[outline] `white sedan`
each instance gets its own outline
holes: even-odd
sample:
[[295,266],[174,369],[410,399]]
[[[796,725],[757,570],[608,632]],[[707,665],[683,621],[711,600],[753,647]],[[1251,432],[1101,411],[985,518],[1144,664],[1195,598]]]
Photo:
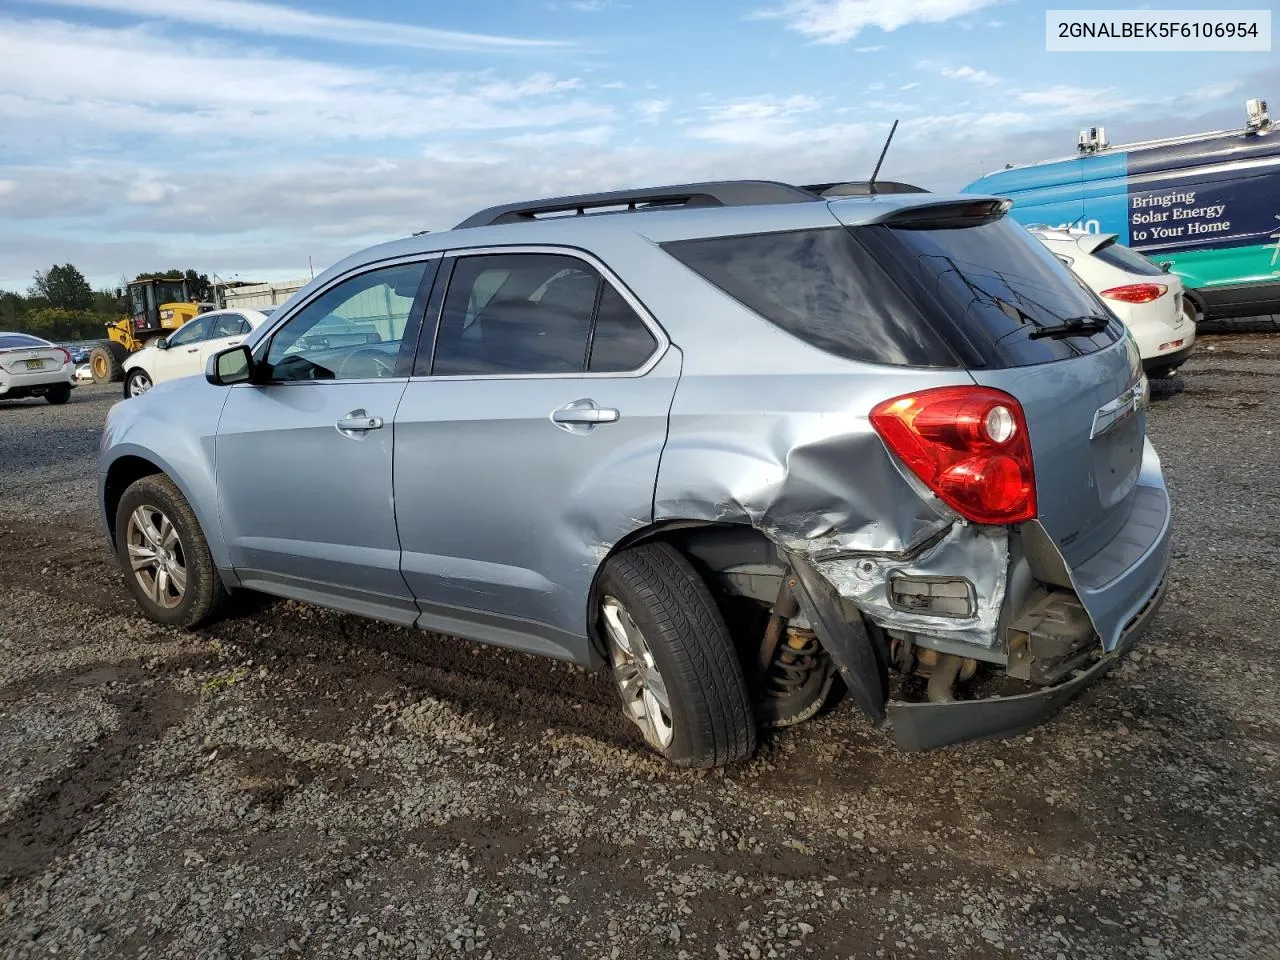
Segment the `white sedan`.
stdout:
[[268,314],[250,309],[212,311],[197,316],[169,336],[156,339],[148,346],[128,356],[124,362],[124,397],[135,397],[147,392],[156,383],[179,378],[203,374],[208,357],[222,349],[239,344],[243,338],[267,319]]
[[42,396],[51,404],[63,404],[69,400],[74,382],[74,368],[69,351],[30,334],[0,332],[0,400]]
[[1115,234],[1097,234],[1033,226],[1029,231],[1036,236],[1092,290],[1099,295],[1130,330],[1138,346],[1145,372],[1152,378],[1170,375],[1184,362],[1192,351],[1196,336],[1196,309],[1185,297],[1182,280],[1175,274],[1169,273],[1140,253],[1118,243]]

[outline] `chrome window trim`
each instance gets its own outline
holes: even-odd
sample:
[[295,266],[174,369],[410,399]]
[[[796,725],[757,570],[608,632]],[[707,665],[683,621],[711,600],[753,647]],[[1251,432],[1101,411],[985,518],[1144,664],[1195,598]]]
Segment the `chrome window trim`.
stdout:
[[[580,380],[634,378],[643,377],[658,364],[672,345],[665,331],[645,306],[616,273],[595,255],[581,248],[560,244],[522,244],[518,245],[469,247],[448,250],[444,253],[454,260],[475,256],[514,254],[547,254],[568,256],[586,262],[604,278],[636,313],[657,342],[654,350],[644,364],[631,371],[611,372],[534,373],[514,374],[509,373],[411,376],[409,382],[421,382],[539,380]],[[438,335],[438,320],[432,336]]]

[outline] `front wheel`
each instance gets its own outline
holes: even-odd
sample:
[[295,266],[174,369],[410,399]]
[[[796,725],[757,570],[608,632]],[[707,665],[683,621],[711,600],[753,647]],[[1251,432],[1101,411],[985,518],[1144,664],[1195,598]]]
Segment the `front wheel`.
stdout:
[[647,544],[621,552],[607,562],[599,586],[598,619],[609,648],[610,665],[625,715],[638,727],[649,746],[677,765],[705,768],[727,765],[750,757],[756,746],[757,728],[746,683],[729,631],[707,587],[683,555],[666,544]]
[[224,601],[226,594],[211,557],[207,542],[191,507],[173,482],[159,474],[142,478],[126,489],[117,508],[115,530],[117,558],[129,587],[147,617],[162,624],[192,628],[212,618]]
[[138,367],[129,371],[125,378],[123,393],[126,399],[141,396],[151,389],[153,383],[146,371]]

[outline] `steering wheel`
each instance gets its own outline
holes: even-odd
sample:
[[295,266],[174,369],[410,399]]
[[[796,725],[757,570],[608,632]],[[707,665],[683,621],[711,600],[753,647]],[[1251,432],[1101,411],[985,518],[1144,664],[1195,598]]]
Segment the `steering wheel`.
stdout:
[[[337,372],[336,379],[356,379],[392,377],[395,371],[393,363],[389,363],[385,353],[377,348],[365,347],[354,351],[347,355],[340,364]],[[369,361],[368,369],[372,371],[371,375],[367,373],[352,373],[348,371],[348,365],[357,360]]]

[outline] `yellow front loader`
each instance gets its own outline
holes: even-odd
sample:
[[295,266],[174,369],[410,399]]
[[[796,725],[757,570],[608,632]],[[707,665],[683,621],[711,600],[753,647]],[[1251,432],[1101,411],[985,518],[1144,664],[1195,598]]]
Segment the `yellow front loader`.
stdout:
[[129,282],[125,295],[128,315],[106,326],[108,339],[94,346],[90,353],[89,362],[95,383],[103,384],[121,380],[123,376],[122,364],[128,355],[144,347],[154,338],[173,332],[203,311],[201,305],[193,302],[187,280],[179,278],[160,278]]

